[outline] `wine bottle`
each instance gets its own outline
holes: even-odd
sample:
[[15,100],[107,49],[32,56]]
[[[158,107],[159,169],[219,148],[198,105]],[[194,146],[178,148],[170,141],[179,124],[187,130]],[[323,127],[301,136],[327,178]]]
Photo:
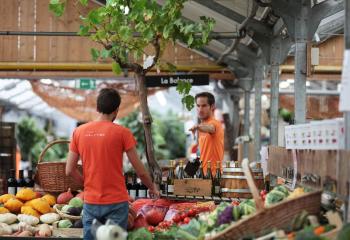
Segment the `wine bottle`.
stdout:
[[7,193],[10,194],[16,195],[17,185],[17,180],[15,178],[15,169],[11,169],[10,172],[10,176],[7,180]]
[[28,170],[28,175],[26,179],[25,177],[25,187],[29,188],[33,190],[34,190],[34,181],[32,177],[33,177],[33,172],[32,170]]
[[200,166],[198,170],[197,169],[196,177],[199,179],[203,179],[204,178],[203,163],[204,162],[200,161]]
[[19,179],[17,181],[17,193],[23,188],[26,186],[26,183],[24,179],[23,172],[24,172],[23,170],[19,170]]
[[134,174],[132,178],[132,183],[130,187],[130,195],[129,193],[130,197],[132,197],[135,201],[137,196],[136,180],[136,174]]
[[140,185],[141,181],[138,177],[136,180],[135,186],[136,192],[136,198],[139,198],[140,196],[140,189],[141,183]]
[[146,198],[147,196],[147,190],[148,190],[146,186],[142,183],[140,179],[138,177],[138,182],[139,186],[138,195],[139,198]]
[[184,173],[183,160],[180,160],[179,171],[178,172],[177,179],[183,179],[184,177]]
[[167,193],[167,178],[166,176],[162,176],[162,180],[161,184],[160,189],[162,192],[162,194],[166,195]]
[[169,171],[169,173],[167,179],[167,195],[173,195],[174,193],[174,180],[175,176],[174,171],[174,163],[172,160],[170,163],[171,165]]
[[220,161],[217,161],[216,166],[216,172],[215,176],[213,180],[213,195],[216,196],[220,197],[221,195],[221,183],[220,185],[221,179],[221,174]]
[[205,179],[211,179],[212,180],[213,179],[211,169],[211,161],[208,161],[207,173],[205,177]]

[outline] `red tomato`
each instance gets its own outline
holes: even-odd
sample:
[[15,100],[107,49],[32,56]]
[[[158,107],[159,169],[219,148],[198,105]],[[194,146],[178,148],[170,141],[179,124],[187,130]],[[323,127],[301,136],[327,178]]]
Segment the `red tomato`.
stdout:
[[231,204],[234,206],[238,206],[240,203],[237,201],[233,201]]
[[193,217],[196,216],[197,212],[195,209],[190,209],[187,214],[188,214],[189,217]]
[[148,224],[155,226],[157,225],[164,220],[164,213],[154,208],[147,212],[145,217]]
[[181,218],[179,214],[177,214],[173,217],[173,221],[176,223],[180,222],[181,220]]
[[148,229],[148,231],[153,233],[155,231],[155,227],[154,226],[150,226],[146,229]]
[[185,213],[181,213],[180,217],[182,221],[183,220],[187,217],[187,214]]
[[191,220],[191,218],[187,217],[185,218],[184,218],[183,222],[185,223],[183,224],[188,224]]

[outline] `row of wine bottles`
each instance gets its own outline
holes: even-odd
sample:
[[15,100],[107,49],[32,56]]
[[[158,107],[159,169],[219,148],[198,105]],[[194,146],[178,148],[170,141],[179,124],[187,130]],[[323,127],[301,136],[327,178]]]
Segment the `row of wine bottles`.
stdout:
[[[216,168],[216,172],[215,176],[212,175],[211,166],[211,161],[208,161],[207,172],[206,176],[204,174],[203,167],[203,163],[201,162],[200,166],[195,176],[195,178],[200,179],[207,179],[212,180],[212,195],[215,196],[221,196],[221,173],[220,162],[217,162]],[[168,177],[162,179],[162,184],[161,189],[164,195],[165,194],[170,195],[174,194],[174,179],[181,179],[188,178],[185,173],[183,163],[181,159],[179,166],[178,174],[176,176],[175,173],[175,166],[174,161],[171,161],[171,164],[169,172]]]
[[130,196],[134,199],[139,198],[144,198],[149,197],[148,190],[148,189],[141,181],[139,177],[138,179],[134,173],[131,177],[127,174],[125,174],[125,180],[126,186],[129,196]]
[[16,173],[15,169],[11,169],[10,172],[10,176],[7,180],[7,192],[14,195],[18,192],[23,188],[25,187],[33,189],[34,187],[33,173],[32,170],[28,170],[28,174],[26,178],[24,178],[24,170],[19,170],[19,177],[20,178],[16,179]]

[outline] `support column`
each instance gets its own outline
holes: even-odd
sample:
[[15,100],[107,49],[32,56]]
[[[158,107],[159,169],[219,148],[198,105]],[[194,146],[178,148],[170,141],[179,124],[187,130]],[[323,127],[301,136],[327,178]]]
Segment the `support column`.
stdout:
[[[245,136],[249,136],[250,121],[249,117],[250,107],[250,92],[249,90],[245,90],[244,95],[244,134]],[[243,149],[243,158],[248,158],[248,142],[244,142]]]
[[[344,2],[345,10],[345,17],[344,30],[344,34],[345,50],[349,50],[350,48],[350,5],[349,1],[345,0]],[[345,134],[345,148],[346,150],[350,150],[350,112],[344,112]],[[344,221],[349,223],[350,221],[350,210],[349,212],[350,206],[349,207],[350,201],[350,195],[348,197],[347,205],[346,203],[345,205],[346,209],[345,210],[346,214],[344,214],[345,218]],[[347,193],[350,194],[350,187],[349,185],[349,193]]]
[[294,23],[295,31],[295,76],[294,87],[295,95],[294,93],[295,111],[295,123],[300,124],[305,123],[306,119],[306,79],[307,49],[308,27],[308,15],[310,7],[309,6],[309,1],[302,0],[300,10],[300,14],[295,17],[295,25]]
[[271,56],[270,54],[271,61],[270,59],[271,65],[271,85],[270,114],[270,120],[271,118],[270,127],[270,144],[276,146],[278,145],[278,121],[279,99],[279,57],[281,53],[281,50],[280,45],[278,40],[273,40],[272,44],[271,45]]
[[255,66],[254,74],[255,94],[255,108],[254,129],[254,135],[255,157],[254,161],[260,161],[261,138],[261,121],[262,103],[261,99],[262,95],[262,88],[263,72],[264,70],[263,61],[260,59],[256,61]]

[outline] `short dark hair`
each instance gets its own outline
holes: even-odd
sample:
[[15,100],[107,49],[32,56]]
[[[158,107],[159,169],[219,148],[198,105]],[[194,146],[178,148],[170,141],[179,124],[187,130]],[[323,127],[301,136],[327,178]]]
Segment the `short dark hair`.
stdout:
[[195,99],[196,102],[197,98],[202,97],[206,97],[208,101],[208,104],[211,106],[215,104],[215,99],[214,95],[209,92],[203,92],[196,94]]
[[103,114],[110,114],[114,111],[120,106],[121,100],[120,93],[119,95],[118,91],[112,88],[104,88],[102,89],[101,89],[97,98],[97,111]]

